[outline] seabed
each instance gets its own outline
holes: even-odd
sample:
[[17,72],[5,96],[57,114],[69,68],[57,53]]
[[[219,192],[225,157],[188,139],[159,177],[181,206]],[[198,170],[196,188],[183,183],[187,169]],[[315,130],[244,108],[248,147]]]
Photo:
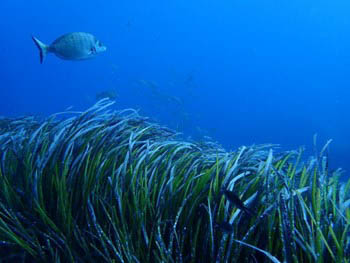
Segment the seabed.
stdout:
[[[315,156],[305,157],[302,150],[281,152],[272,144],[243,146],[233,152],[227,152],[214,142],[190,142],[182,140],[176,132],[151,122],[133,110],[111,111],[112,102],[104,98],[85,112],[69,112],[56,114],[44,120],[28,117],[0,120],[0,262],[288,262],[350,262],[350,190],[350,181],[341,182],[342,169],[330,172],[326,153],[328,142]],[[251,213],[247,212],[224,195],[223,190],[234,194]]]

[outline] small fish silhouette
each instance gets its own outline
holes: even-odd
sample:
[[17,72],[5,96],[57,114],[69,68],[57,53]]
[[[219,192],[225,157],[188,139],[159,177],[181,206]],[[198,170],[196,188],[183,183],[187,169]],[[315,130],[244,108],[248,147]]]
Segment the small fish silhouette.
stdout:
[[244,204],[234,192],[228,190],[224,190],[223,193],[227,199],[231,202],[238,208],[250,215],[252,215],[251,216],[255,214],[252,210],[245,206]]

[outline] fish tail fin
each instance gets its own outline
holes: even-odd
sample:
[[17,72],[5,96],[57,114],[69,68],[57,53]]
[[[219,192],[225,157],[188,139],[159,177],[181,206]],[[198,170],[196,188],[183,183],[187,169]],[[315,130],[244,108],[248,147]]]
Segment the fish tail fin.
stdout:
[[253,216],[257,214],[251,209],[247,207],[244,207],[244,210],[248,215]]
[[36,46],[38,47],[40,55],[40,63],[42,64],[45,57],[49,51],[49,46],[43,43],[39,40],[33,36],[32,37],[32,38]]

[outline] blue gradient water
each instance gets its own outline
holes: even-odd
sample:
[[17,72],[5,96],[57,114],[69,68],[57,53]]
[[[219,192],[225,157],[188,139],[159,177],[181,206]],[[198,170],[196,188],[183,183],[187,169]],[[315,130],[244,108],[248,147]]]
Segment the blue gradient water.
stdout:
[[[11,116],[34,114],[45,116],[72,106],[77,110],[85,109],[94,103],[96,92],[115,89],[118,94],[116,109],[129,107],[140,109],[140,113],[173,128],[177,129],[196,139],[209,136],[221,143],[227,150],[243,145],[266,143],[281,144],[283,149],[294,149],[304,145],[308,153],[312,152],[313,134],[318,133],[319,148],[329,139],[333,139],[330,149],[331,166],[350,170],[349,114],[350,80],[350,2],[345,0],[333,1],[318,0],[274,1],[225,0],[127,1],[31,1],[3,0],[0,5],[0,26],[1,30],[0,53],[0,97],[0,115]],[[40,65],[38,51],[31,39],[32,34],[45,43],[50,43],[60,35],[76,31],[91,32],[109,48],[106,53],[92,60],[77,62],[63,61],[50,54]]]

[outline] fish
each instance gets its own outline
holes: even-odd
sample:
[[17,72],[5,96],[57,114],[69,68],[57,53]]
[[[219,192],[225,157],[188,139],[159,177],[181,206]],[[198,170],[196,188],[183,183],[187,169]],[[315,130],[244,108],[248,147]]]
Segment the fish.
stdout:
[[83,60],[95,57],[98,54],[107,50],[106,46],[93,35],[89,33],[81,32],[75,32],[71,33],[65,34],[58,38],[49,45],[45,44],[38,39],[32,35],[32,39],[39,50],[40,56],[40,63],[42,64],[44,59],[48,53],[53,53],[58,57],[65,60]]
[[107,90],[100,92],[96,94],[96,100],[100,100],[106,98],[110,99],[111,100],[116,100],[117,98],[117,94],[115,90]]
[[236,194],[232,191],[226,190],[224,190],[222,191],[226,198],[238,208],[245,212],[246,213],[252,216],[253,215],[255,215],[254,211],[253,211],[244,205],[244,204]]

